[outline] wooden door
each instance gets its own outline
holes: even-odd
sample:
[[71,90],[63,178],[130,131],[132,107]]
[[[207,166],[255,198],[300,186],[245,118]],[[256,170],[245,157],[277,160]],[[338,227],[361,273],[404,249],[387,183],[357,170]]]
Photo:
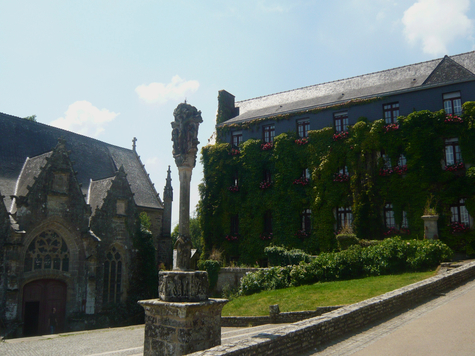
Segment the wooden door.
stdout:
[[50,333],[49,326],[49,317],[53,308],[56,308],[57,319],[58,323],[56,333],[64,331],[64,321],[66,301],[66,283],[58,280],[45,279],[31,282],[25,285],[23,291],[23,319],[24,325],[23,330],[24,336],[44,335]]

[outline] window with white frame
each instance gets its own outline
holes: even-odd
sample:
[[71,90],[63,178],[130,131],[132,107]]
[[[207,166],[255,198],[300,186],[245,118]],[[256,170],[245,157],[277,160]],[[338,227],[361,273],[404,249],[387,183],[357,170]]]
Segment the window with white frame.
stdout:
[[385,153],[385,151],[381,151],[381,156],[383,163],[383,168],[388,169],[392,168],[392,165],[391,160],[388,154]]
[[460,148],[459,143],[457,138],[454,138],[450,139],[446,139],[445,142],[445,162],[446,166],[451,166],[463,162]]
[[409,224],[408,223],[407,212],[405,211],[403,211],[402,219],[401,228],[408,228]]
[[231,134],[231,143],[233,147],[238,147],[242,142],[242,131],[233,131]]
[[306,209],[302,212],[301,217],[301,230],[307,233],[309,233],[311,229],[311,211],[310,209]]
[[335,113],[334,116],[334,120],[335,132],[337,133],[346,132],[348,129],[348,113],[346,110],[345,112]]
[[395,228],[396,226],[393,207],[391,203],[389,203],[385,205],[384,210],[384,219],[385,227],[389,229],[390,228]]
[[337,229],[340,230],[345,227],[351,227],[353,218],[352,213],[351,207],[340,207],[338,208],[337,209]]
[[397,101],[396,103],[392,103],[383,105],[383,113],[385,121],[385,124],[392,124],[397,122],[397,118],[399,115],[399,104]]
[[470,216],[466,207],[464,198],[462,198],[455,204],[451,205],[450,210],[451,208],[451,223],[461,223],[468,227],[470,226]]
[[398,159],[398,166],[402,167],[403,166],[407,165],[407,161],[406,157],[402,154],[401,154]]
[[265,143],[269,143],[273,142],[275,134],[275,125],[267,125],[263,127],[263,140]]
[[443,94],[443,99],[444,109],[447,114],[459,115],[462,113],[462,109],[461,98],[460,92],[451,92],[453,93],[449,93]]
[[310,122],[308,118],[306,119],[302,119],[297,121],[297,129],[298,135],[301,139],[302,138],[308,137],[308,133],[310,126]]

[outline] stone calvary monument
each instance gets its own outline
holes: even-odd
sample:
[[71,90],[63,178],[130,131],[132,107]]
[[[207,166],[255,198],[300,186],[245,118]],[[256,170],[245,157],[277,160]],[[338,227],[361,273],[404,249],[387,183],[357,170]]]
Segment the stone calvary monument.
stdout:
[[185,102],[178,105],[174,112],[175,121],[171,123],[172,127],[173,155],[179,171],[180,189],[179,216],[179,237],[175,245],[177,252],[177,259],[176,268],[172,271],[159,271],[159,299],[139,301],[145,310],[145,328],[144,355],[151,356],[171,355],[175,356],[184,355],[216,346],[221,344],[221,312],[227,300],[223,299],[208,299],[209,285],[207,272],[190,270],[191,251],[192,247],[189,224],[190,208],[190,185],[192,170],[195,166],[199,142],[197,138],[199,125],[202,121],[201,112]]

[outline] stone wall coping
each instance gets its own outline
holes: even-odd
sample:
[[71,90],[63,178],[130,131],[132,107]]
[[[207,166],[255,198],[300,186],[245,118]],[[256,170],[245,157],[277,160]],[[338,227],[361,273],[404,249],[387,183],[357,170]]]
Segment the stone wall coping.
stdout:
[[464,281],[475,276],[475,262],[470,262],[460,267],[401,288],[354,304],[348,305],[320,316],[301,321],[243,340],[190,354],[194,356],[214,356],[221,355],[236,356],[240,355],[253,356],[273,355],[277,356],[302,353],[311,349],[322,342],[331,340],[351,330],[355,330],[421,301],[430,296],[459,285]]
[[222,267],[221,266],[220,271],[227,272],[252,272],[257,271],[262,269],[264,268],[254,267]]
[[186,308],[202,306],[213,304],[224,304],[228,302],[228,299],[214,298],[209,298],[208,300],[199,302],[168,302],[156,299],[143,300],[136,302],[144,307],[165,306],[175,308]]

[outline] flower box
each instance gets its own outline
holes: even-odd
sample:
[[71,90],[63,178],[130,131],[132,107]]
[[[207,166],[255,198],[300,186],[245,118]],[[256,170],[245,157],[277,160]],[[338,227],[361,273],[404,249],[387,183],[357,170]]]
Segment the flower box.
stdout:
[[274,145],[273,146],[273,142],[267,142],[269,143],[265,143],[261,144],[261,149],[265,151],[268,150],[272,149]]
[[349,181],[349,175],[347,174],[339,173],[335,173],[333,176],[333,181],[336,182],[345,182]]
[[273,236],[273,233],[262,233],[260,236],[261,240],[265,241],[267,240],[271,240]]
[[228,190],[232,192],[238,192],[239,190],[239,186],[233,186],[235,185],[228,187]]
[[229,155],[234,156],[240,155],[240,150],[238,149],[234,149],[233,147],[229,153]]
[[260,183],[259,188],[263,190],[266,189],[270,188],[272,184],[272,182],[264,181]]
[[394,123],[395,124],[389,124],[384,126],[383,129],[383,130],[386,134],[387,132],[399,130],[399,125]]
[[337,133],[333,135],[333,140],[336,141],[345,139],[349,137],[349,132],[346,131],[344,132]]
[[451,172],[455,172],[461,170],[462,170],[466,167],[465,166],[463,162],[459,162],[451,165],[445,166],[444,170],[447,171]]
[[308,139],[306,138],[299,138],[301,139],[296,139],[295,142],[297,145],[304,145],[308,143]]
[[298,230],[295,234],[296,237],[302,240],[304,240],[304,239],[309,237],[309,233],[304,230]]
[[447,123],[463,123],[463,119],[458,116],[450,114],[448,114],[445,119],[444,122]]
[[226,235],[225,238],[227,241],[233,242],[238,240],[239,239],[237,235]]
[[300,177],[302,178],[295,179],[293,182],[294,185],[300,185],[305,186],[309,184],[309,179],[308,179],[304,177]]
[[451,232],[452,234],[463,233],[468,232],[470,229],[471,228],[467,225],[463,223],[457,222],[453,222],[449,224],[450,229],[451,227]]

